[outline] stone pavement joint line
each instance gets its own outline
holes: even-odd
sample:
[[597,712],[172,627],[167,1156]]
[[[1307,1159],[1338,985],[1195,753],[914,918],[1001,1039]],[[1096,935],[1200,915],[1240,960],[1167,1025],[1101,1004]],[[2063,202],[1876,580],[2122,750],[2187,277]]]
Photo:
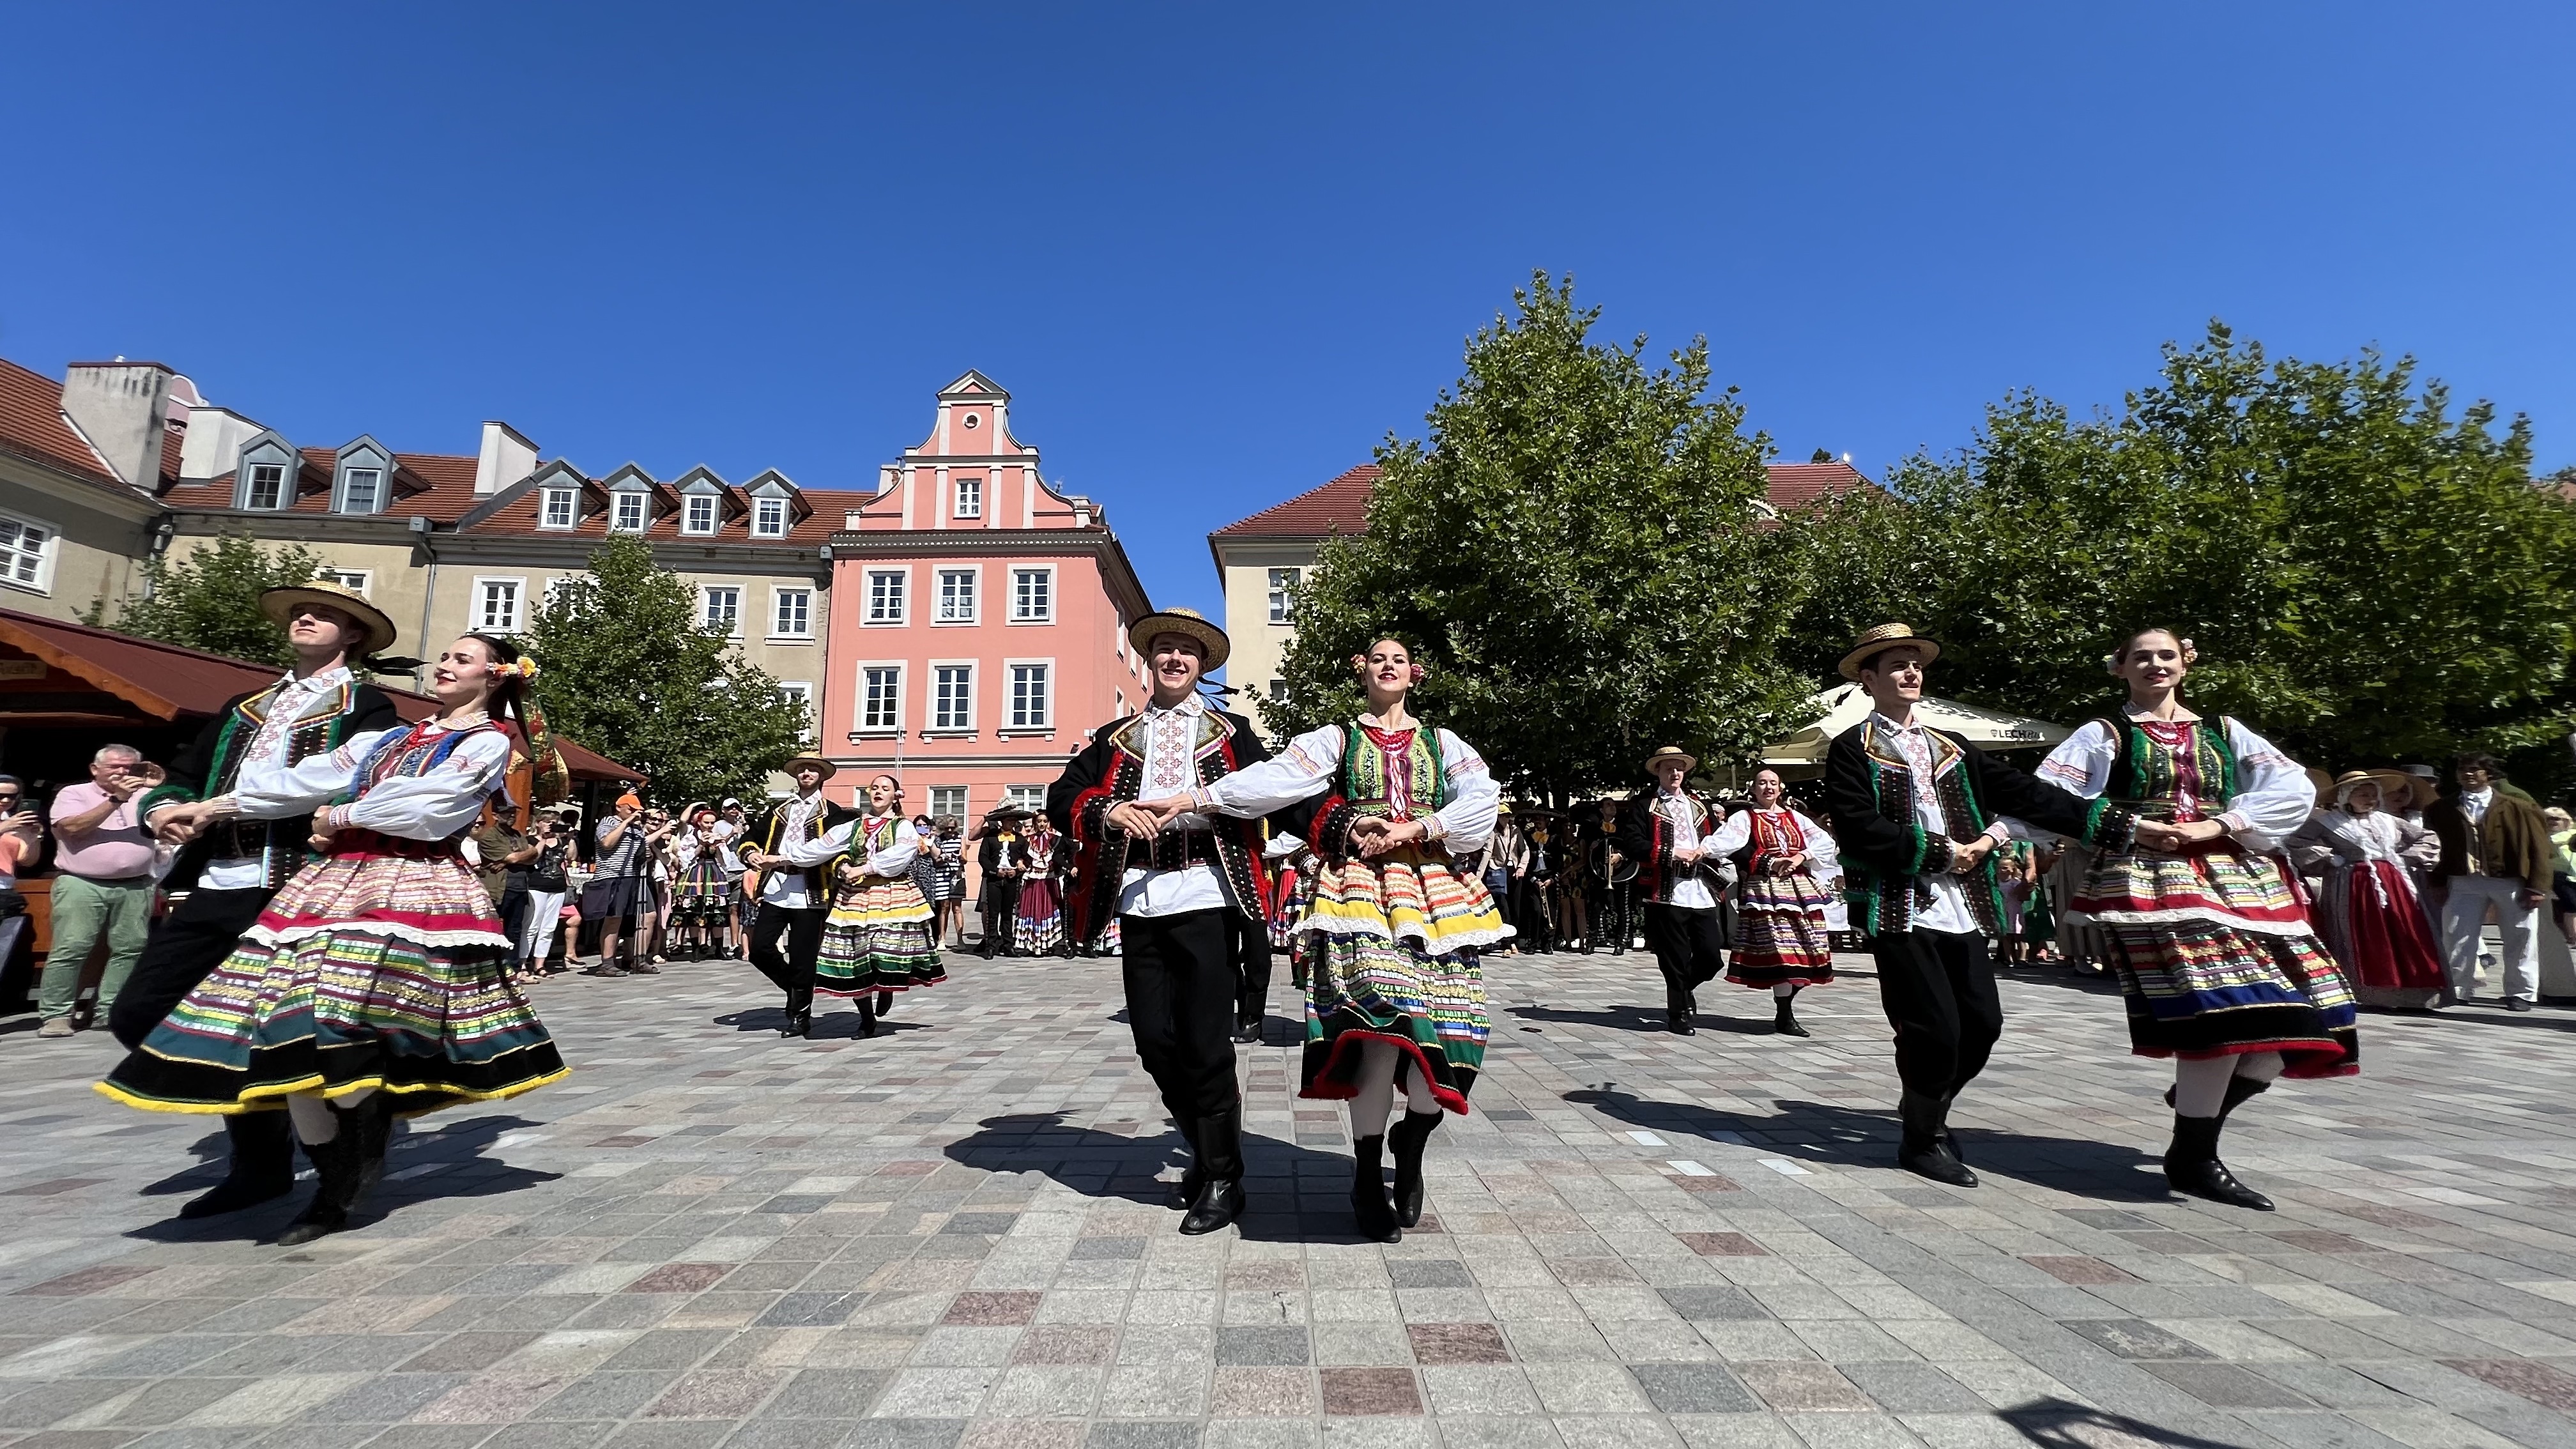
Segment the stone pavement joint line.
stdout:
[[1773,1037],[1768,998],[1711,985],[1697,1037],[1660,1032],[1660,980],[1641,954],[1490,962],[1496,1032],[1475,1108],[1433,1137],[1425,1221],[1393,1247],[1358,1241],[1347,1210],[1348,1132],[1339,1107],[1298,1100],[1293,995],[1280,983],[1265,1046],[1243,1049],[1251,1210],[1237,1233],[1185,1240],[1162,1202],[1177,1146],[1127,1040],[1114,962],[950,960],[951,983],[904,999],[875,1041],[835,1006],[810,1040],[781,1039],[771,990],[741,963],[678,964],[658,979],[548,981],[537,997],[576,1074],[554,1089],[409,1123],[363,1225],[295,1251],[267,1245],[298,1200],[202,1225],[169,1214],[214,1179],[223,1138],[209,1119],[128,1113],[87,1090],[114,1057],[103,1033],[40,1043],[21,1021],[0,1056],[0,1197],[26,1215],[0,1250],[0,1449],[1010,1449],[1755,1445],[1791,1449],[2576,1448],[2575,1017],[2558,1011],[2367,1017],[2364,1076],[2284,1086],[2252,1104],[2225,1142],[2230,1163],[2281,1203],[2267,1216],[2172,1197],[2158,1175],[2169,1068],[2128,1055],[2118,997],[2102,980],[2032,972],[2005,981],[2009,1034],[1956,1120],[1983,1187],[1958,1191],[1896,1172],[1888,1034],[1865,958],[1800,1003],[1811,1039]]

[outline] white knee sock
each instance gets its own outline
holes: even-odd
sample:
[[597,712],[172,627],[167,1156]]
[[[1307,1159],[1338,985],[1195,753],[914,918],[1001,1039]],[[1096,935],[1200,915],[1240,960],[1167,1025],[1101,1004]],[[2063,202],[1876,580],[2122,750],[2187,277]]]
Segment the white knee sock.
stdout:
[[298,1139],[308,1145],[323,1145],[335,1139],[339,1126],[325,1099],[316,1094],[300,1093],[288,1097],[285,1104]]
[[1785,1001],[1793,997],[1799,989],[1797,984],[1784,982],[1776,984],[1772,990],[1776,999]]
[[1362,1054],[1358,1077],[1358,1092],[1350,1104],[1351,1132],[1354,1140],[1383,1135],[1392,1105],[1398,1056],[1397,1048],[1390,1042],[1371,1040],[1361,1043]]
[[2234,1056],[2202,1059],[2178,1059],[2176,1063],[2175,1111],[2178,1115],[2197,1118],[2216,1117],[2222,1109],[2228,1082],[2236,1073],[2239,1059]]
[[2234,1075],[2257,1081],[2269,1082],[2278,1078],[2285,1071],[2286,1061],[2280,1052],[2267,1052],[2237,1056]]
[[1418,1065],[1408,1058],[1405,1065],[1404,1082],[1408,1111],[1417,1114],[1438,1114],[1442,1109]]

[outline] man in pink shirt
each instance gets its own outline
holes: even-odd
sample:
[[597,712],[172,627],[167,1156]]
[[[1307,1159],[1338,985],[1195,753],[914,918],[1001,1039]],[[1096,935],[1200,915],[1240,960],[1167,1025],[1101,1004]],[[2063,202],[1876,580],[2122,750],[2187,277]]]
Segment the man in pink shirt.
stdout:
[[91,782],[67,787],[56,795],[50,815],[57,841],[51,908],[52,939],[39,989],[40,1037],[57,1038],[73,1035],[72,1013],[83,967],[102,931],[108,939],[108,959],[99,989],[98,1016],[104,1018],[147,942],[154,889],[155,844],[135,819],[134,798],[149,786],[139,750],[113,743],[98,750],[90,768]]

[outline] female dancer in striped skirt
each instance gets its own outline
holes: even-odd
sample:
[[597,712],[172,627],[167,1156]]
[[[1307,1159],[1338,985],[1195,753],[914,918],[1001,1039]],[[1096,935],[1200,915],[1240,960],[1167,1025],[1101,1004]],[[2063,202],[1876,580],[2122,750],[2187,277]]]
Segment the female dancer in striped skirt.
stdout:
[[2095,820],[2115,818],[2109,804],[2137,813],[2136,834],[2173,842],[2171,849],[2150,849],[2108,828],[2063,918],[2098,928],[2124,991],[2134,1053],[2176,1059],[2173,1137],[2163,1164],[2169,1181],[2179,1191],[2268,1212],[2271,1200],[2238,1181],[2218,1158],[2216,1146],[2226,1115],[2279,1077],[2322,1077],[2356,1073],[2358,1042],[2353,991],[2316,934],[2276,852],[2310,815],[2315,792],[2298,764],[2233,718],[2206,720],[2184,706],[2178,689],[2198,656],[2191,643],[2162,628],[2127,637],[2105,663],[2129,686],[2123,711],[2079,728],[2052,752],[2037,775],[2095,804]]
[[1835,977],[1825,913],[1829,898],[1822,882],[1836,874],[1840,863],[1833,838],[1823,827],[1783,801],[1783,783],[1773,770],[1759,770],[1751,784],[1752,808],[1729,816],[1706,849],[1707,856],[1740,858],[1740,897],[1727,981],[1773,992],[1776,1033],[1804,1037],[1811,1034],[1796,1021],[1791,1003],[1804,986],[1830,983]]

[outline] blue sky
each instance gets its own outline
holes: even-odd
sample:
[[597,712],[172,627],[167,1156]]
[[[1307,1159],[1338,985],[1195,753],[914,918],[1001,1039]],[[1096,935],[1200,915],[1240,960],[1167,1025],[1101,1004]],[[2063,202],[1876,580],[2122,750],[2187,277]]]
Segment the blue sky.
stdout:
[[1700,334],[1784,457],[1847,451],[1873,476],[1913,449],[1954,450],[2004,389],[2030,386],[2085,410],[2149,378],[2158,346],[2219,316],[2279,353],[2338,358],[2372,343],[2536,423],[2542,469],[2576,462],[2576,6],[2297,5],[867,6],[839,5],[13,6],[0,55],[9,184],[0,190],[0,354],[53,375],[70,359],[147,355],[190,372],[209,396],[315,444],[370,432],[401,450],[470,452],[479,420],[499,416],[594,473],[632,459],[665,478],[701,461],[738,480],[774,465],[808,486],[858,487],[928,428],[933,390],[972,365],[1013,391],[1016,428],[1059,482],[1103,500],[1157,602],[1216,605],[1204,533],[1361,462],[1389,430],[1412,435],[1475,330],[1536,267],[1571,274],[1613,338],[1648,333],[1657,352]]

